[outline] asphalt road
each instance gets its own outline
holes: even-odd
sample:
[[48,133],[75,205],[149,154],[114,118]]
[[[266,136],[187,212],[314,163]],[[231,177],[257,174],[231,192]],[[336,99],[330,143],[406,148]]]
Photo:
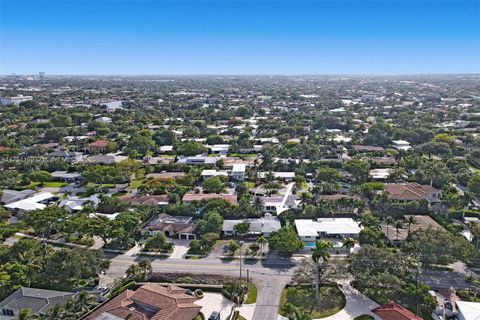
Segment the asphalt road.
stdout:
[[[276,257],[256,262],[244,262],[242,265],[242,275],[246,278],[247,271],[252,282],[256,284],[258,289],[257,300],[257,304],[252,320],[277,320],[278,314],[278,309],[280,297],[283,287],[290,281],[295,264],[289,259]],[[240,260],[201,259],[167,259],[149,258],[152,262],[152,268],[154,272],[182,273],[203,274],[214,274],[232,276],[239,276],[240,270]],[[110,254],[106,257],[111,259],[110,267],[104,276],[102,276],[101,285],[111,282],[115,278],[123,276],[127,268],[132,264],[140,260],[145,258],[145,256],[139,256],[119,255],[115,256]]]

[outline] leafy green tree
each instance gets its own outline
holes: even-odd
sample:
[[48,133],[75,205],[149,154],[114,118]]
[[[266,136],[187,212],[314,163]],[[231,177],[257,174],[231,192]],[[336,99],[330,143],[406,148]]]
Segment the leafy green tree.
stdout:
[[303,248],[304,246],[303,242],[299,239],[295,231],[294,227],[292,225],[283,227],[278,231],[272,233],[269,239],[269,247],[273,250],[283,253],[288,254],[292,254],[297,251]]
[[351,160],[350,160],[345,163],[344,168],[347,172],[351,173],[356,183],[361,183],[365,181],[368,175],[369,168],[369,164],[368,163],[361,160],[355,159]]
[[215,176],[213,177],[208,178],[203,182],[202,187],[203,185],[203,190],[208,193],[221,193],[225,191],[226,187],[224,183],[222,181],[219,176]]
[[208,150],[204,145],[195,141],[187,141],[180,145],[178,149],[177,150],[177,154],[179,155],[190,156],[194,156],[199,154],[206,153]]
[[480,196],[480,174],[477,173],[477,174],[472,177],[468,182],[468,190],[477,196]]
[[125,152],[130,156],[134,158],[138,157],[142,157],[144,156],[155,147],[155,143],[151,138],[151,137],[143,135],[140,134],[133,137],[130,140],[125,148]]
[[29,176],[30,180],[37,182],[41,182],[41,183],[45,182],[50,181],[52,180],[52,176],[49,172],[43,171],[35,171],[29,174]]
[[250,224],[248,221],[244,221],[244,222],[236,224],[234,227],[234,230],[235,234],[242,236],[246,235],[248,232],[250,228]]
[[217,212],[219,211],[211,211],[206,213],[202,219],[197,223],[199,232],[201,235],[209,233],[214,233],[218,234],[221,232],[223,223],[223,217]]
[[230,251],[232,255],[234,255],[236,251],[240,248],[240,246],[237,241],[233,240],[230,240],[227,246],[228,250]]

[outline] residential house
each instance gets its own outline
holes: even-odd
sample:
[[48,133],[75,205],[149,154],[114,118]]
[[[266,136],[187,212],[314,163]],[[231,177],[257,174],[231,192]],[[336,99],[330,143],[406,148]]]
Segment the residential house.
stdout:
[[372,310],[375,315],[384,320],[424,320],[417,316],[412,312],[406,308],[399,304],[394,301],[389,301],[389,302]]
[[222,199],[229,202],[233,205],[238,205],[237,199],[237,195],[227,194],[219,194],[213,193],[205,194],[207,193],[192,194],[188,194],[188,193],[183,196],[182,201],[185,204],[197,201],[209,200],[214,199]]
[[98,122],[106,124],[108,124],[112,122],[112,119],[110,117],[106,117],[102,116],[103,117],[96,118],[95,121]]
[[224,170],[218,171],[220,170],[208,169],[202,171],[201,176],[202,179],[205,180],[209,178],[217,176],[222,177],[220,176],[227,177],[228,177],[228,172]]
[[69,213],[75,213],[81,211],[87,203],[89,203],[94,207],[92,208],[96,208],[100,202],[100,200],[97,195],[92,195],[92,196],[84,198],[79,198],[75,196],[69,197],[66,199],[61,200],[61,201],[58,206],[61,207],[65,208]]
[[124,320],[128,319],[133,320],[153,319],[164,320],[193,320],[198,314],[202,307],[195,304],[197,298],[186,293],[187,290],[173,285],[163,286],[151,283],[148,283],[143,285],[136,290],[127,290],[105,303],[84,318],[87,320]]
[[473,302],[463,301],[457,300],[455,303],[459,320],[475,320],[480,319],[480,303],[478,302]]
[[109,142],[105,140],[98,140],[88,144],[87,149],[89,152],[94,153],[104,153],[108,150],[107,149]]
[[16,212],[26,212],[34,210],[43,209],[49,204],[58,200],[57,196],[51,193],[47,192],[43,192],[34,195],[30,197],[17,201],[6,204],[5,207],[11,211]]
[[25,199],[35,194],[34,190],[27,189],[27,190],[18,191],[14,190],[3,190],[2,193],[2,197],[0,202],[3,204],[10,204],[10,203]]
[[[385,235],[389,241],[394,242],[401,242],[406,240],[409,234],[413,232],[430,228],[437,230],[443,229],[441,225],[439,224],[429,216],[425,215],[413,215],[415,223],[409,224],[404,222],[404,227],[397,229],[392,226],[382,225],[382,230]],[[409,215],[406,215],[405,218],[409,218]]]
[[373,181],[374,180],[386,181],[389,177],[393,170],[394,169],[382,168],[378,168],[376,169],[372,169],[369,171],[369,175]]
[[219,154],[224,155],[228,154],[229,148],[230,150],[230,145],[228,144],[217,144],[215,145],[206,145],[207,148],[214,154]]
[[230,178],[239,181],[244,181],[245,179],[246,169],[246,165],[244,164],[234,164],[230,172]]
[[157,205],[164,206],[169,204],[169,200],[168,195],[126,195],[119,198],[120,202],[128,203],[134,205]]
[[183,239],[190,240],[196,239],[196,233],[197,225],[192,222],[193,218],[185,216],[173,216],[166,214],[159,214],[152,216],[141,230],[142,234],[154,235],[160,232],[162,232],[167,236],[171,237],[178,236],[179,239]]
[[84,153],[78,152],[69,151],[61,150],[57,150],[50,154],[53,157],[58,158],[62,158],[66,161],[71,162],[75,162],[80,160],[83,154]]
[[270,214],[266,213],[264,217],[256,219],[232,220],[224,220],[222,228],[223,235],[229,236],[236,235],[235,230],[235,225],[245,222],[249,223],[249,229],[247,235],[255,235],[253,236],[262,235],[268,237],[273,232],[277,231],[281,228],[281,224],[279,220],[275,217]]
[[51,173],[53,179],[62,180],[66,182],[74,182],[78,181],[82,179],[82,175],[80,173],[74,172],[60,171],[56,171]]
[[[273,175],[275,179],[284,181],[285,182],[290,182],[294,180],[295,176],[295,172],[272,172]],[[257,174],[258,178],[263,180],[267,177],[268,173],[269,172],[258,172]]]
[[352,145],[352,150],[356,152],[365,153],[384,153],[385,151],[384,147],[365,145]]
[[386,184],[385,189],[388,194],[389,198],[403,202],[414,201],[425,199],[431,203],[440,202],[441,191],[429,185],[421,185],[417,183],[400,183],[396,184]]
[[398,150],[407,151],[411,149],[413,147],[411,147],[409,142],[404,140],[394,140],[393,143],[393,148],[397,149]]
[[196,165],[213,166],[211,167],[216,166],[217,162],[220,158],[215,157],[201,156],[195,156],[193,157],[185,157],[178,159],[177,164]]
[[334,250],[339,250],[342,246],[342,240],[349,237],[353,238],[357,238],[362,228],[356,221],[351,218],[319,218],[315,220],[307,219],[298,219],[294,220],[294,224],[297,230],[299,237],[304,243],[307,248],[314,247],[316,240],[324,239],[332,241],[334,244]]
[[48,310],[58,305],[64,304],[67,300],[75,295],[74,293],[49,290],[24,287],[20,287],[20,288],[0,302],[0,320],[4,320],[19,319],[19,314],[22,309],[29,309],[38,314],[45,315]]

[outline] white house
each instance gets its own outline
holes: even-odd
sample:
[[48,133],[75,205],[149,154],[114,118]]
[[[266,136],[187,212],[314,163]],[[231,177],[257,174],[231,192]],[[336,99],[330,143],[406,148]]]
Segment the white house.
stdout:
[[223,176],[228,177],[228,172],[226,171],[210,170],[207,169],[202,171],[201,176],[203,180],[213,177],[218,176]]
[[[275,178],[275,179],[282,180],[286,182],[293,181],[295,177],[295,172],[274,172],[272,173]],[[260,179],[265,179],[267,176],[268,172],[258,172],[257,174]]]
[[83,209],[86,203],[91,202],[94,208],[96,208],[100,201],[98,197],[95,195],[86,198],[70,197],[61,201],[59,204],[59,207],[64,207],[68,212],[72,213],[80,211]]
[[26,212],[39,209],[43,209],[50,203],[54,201],[58,200],[58,197],[51,193],[47,192],[42,192],[44,193],[39,193],[33,196],[14,202],[5,205],[5,208],[15,212],[21,211]]
[[377,168],[379,169],[374,169],[370,170],[369,175],[373,180],[387,180],[393,170],[388,168]]
[[461,320],[475,320],[480,318],[480,303],[476,302],[458,301],[456,301],[457,310],[458,314],[458,319]]
[[409,142],[404,140],[394,140],[393,143],[393,148],[400,150],[407,151],[412,148]]
[[244,164],[234,164],[231,171],[230,172],[230,177],[235,180],[242,181],[245,179],[246,165]]
[[298,219],[294,221],[300,239],[305,242],[310,241],[315,241],[322,238],[338,238],[343,239],[349,237],[357,238],[362,229],[357,222],[350,218],[318,218],[317,220],[303,219]]
[[11,104],[18,105],[23,102],[30,101],[28,100],[33,100],[33,98],[32,96],[28,96],[18,95],[19,96],[5,97],[0,97],[0,104],[3,105],[9,105]]
[[222,228],[224,235],[235,235],[235,225],[245,222],[249,223],[249,228],[248,235],[262,235],[266,237],[270,236],[271,233],[277,231],[281,228],[281,224],[279,220],[275,217],[267,213],[264,218],[255,219],[235,220],[224,220]]

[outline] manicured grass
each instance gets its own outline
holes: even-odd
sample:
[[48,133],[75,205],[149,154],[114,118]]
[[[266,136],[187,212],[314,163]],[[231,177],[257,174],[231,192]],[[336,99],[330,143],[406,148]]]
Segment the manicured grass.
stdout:
[[130,188],[135,189],[139,188],[141,185],[143,181],[144,180],[132,180],[129,185]]
[[257,296],[257,288],[253,283],[249,283],[248,288],[247,298],[245,302],[245,304],[251,304],[256,302]]
[[43,185],[44,187],[57,188],[63,187],[67,185],[67,183],[65,182],[53,181],[51,182],[44,182]]
[[290,287],[286,287],[282,292],[281,296],[279,313],[284,316],[287,316],[282,307],[287,303],[291,303],[302,311],[309,313],[312,318],[316,319],[330,316],[337,313],[344,308],[346,303],[345,296],[337,286],[324,286],[320,287],[320,297],[318,301],[315,300],[314,288],[310,286],[292,286]]

